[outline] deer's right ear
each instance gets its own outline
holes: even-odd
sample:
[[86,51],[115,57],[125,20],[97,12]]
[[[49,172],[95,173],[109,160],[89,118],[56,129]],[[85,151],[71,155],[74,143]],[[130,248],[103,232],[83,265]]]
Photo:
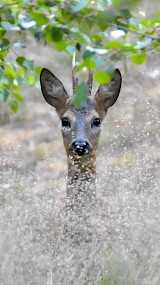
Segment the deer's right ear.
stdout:
[[64,108],[65,108],[66,102],[69,97],[66,91],[65,90],[63,85],[60,80],[53,75],[49,70],[44,68],[45,69],[42,69],[40,76],[40,80],[42,93],[46,101],[51,105],[57,109],[55,110],[59,113],[61,113]]
[[120,71],[117,69],[115,69],[114,74],[110,82],[107,84],[100,85],[98,90],[94,98],[96,98],[95,99],[100,111],[105,115],[108,109],[109,108],[115,103],[118,97],[120,92],[122,79]]

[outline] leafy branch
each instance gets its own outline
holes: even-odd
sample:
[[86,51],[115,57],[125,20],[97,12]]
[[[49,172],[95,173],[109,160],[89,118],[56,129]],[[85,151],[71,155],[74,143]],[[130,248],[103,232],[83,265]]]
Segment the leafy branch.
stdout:
[[[19,104],[23,101],[21,89],[21,85],[35,85],[36,81],[41,69],[40,67],[35,67],[34,62],[29,60],[21,55],[21,49],[25,48],[24,39],[25,36],[32,35],[37,41],[41,40],[46,44],[52,44],[57,50],[66,52],[69,56],[73,56],[75,49],[78,63],[77,72],[87,67],[94,70],[96,80],[100,83],[106,79],[99,76],[105,73],[107,82],[107,74],[119,61],[123,62],[127,58],[136,64],[143,64],[146,60],[149,54],[155,52],[160,53],[160,19],[158,14],[152,19],[147,19],[144,11],[140,11],[141,13],[140,17],[134,15],[132,9],[140,3],[140,0],[129,1],[123,0],[100,0],[96,1],[86,0],[67,1],[63,0],[38,0],[33,2],[27,1],[12,2],[4,0],[0,7],[1,13],[0,20],[0,36],[1,40],[0,47],[0,100],[6,102],[12,111],[16,112]],[[8,61],[7,56],[12,49],[16,56],[14,61]],[[79,96],[76,100],[81,104],[83,90],[79,90]]]

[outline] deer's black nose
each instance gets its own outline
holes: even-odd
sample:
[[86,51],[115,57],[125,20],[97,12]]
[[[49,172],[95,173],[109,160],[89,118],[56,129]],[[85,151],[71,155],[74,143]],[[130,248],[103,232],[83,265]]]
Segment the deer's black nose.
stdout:
[[81,140],[77,140],[73,142],[70,149],[71,152],[80,156],[82,156],[90,152],[91,151],[91,147],[87,141]]

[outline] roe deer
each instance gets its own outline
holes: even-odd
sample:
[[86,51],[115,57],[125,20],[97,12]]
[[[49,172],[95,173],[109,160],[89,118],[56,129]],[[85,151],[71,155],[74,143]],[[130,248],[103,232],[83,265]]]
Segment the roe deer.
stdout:
[[100,85],[98,90],[94,97],[91,94],[93,76],[91,72],[89,72],[89,78],[87,82],[88,88],[88,95],[87,100],[84,105],[78,108],[74,103],[74,98],[76,86],[78,85],[78,80],[75,75],[75,66],[72,71],[73,89],[73,95],[69,97],[61,81],[48,70],[47,69],[43,69],[40,76],[41,87],[43,95],[46,101],[55,108],[61,121],[61,125],[62,135],[68,159],[68,173],[67,190],[66,205],[70,212],[70,217],[72,216],[71,220],[74,220],[80,226],[81,220],[85,221],[86,227],[88,227],[86,220],[92,207],[93,211],[96,199],[96,189],[95,185],[96,167],[96,151],[101,129],[101,123],[110,107],[114,104],[118,97],[120,91],[122,78],[119,70],[115,69],[114,74],[111,80],[108,84]]

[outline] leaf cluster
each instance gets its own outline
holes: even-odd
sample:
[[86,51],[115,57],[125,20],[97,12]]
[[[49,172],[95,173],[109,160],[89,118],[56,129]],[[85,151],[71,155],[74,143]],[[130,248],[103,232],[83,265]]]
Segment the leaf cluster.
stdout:
[[[100,0],[96,1],[88,0],[45,0],[29,1],[23,0],[16,2],[9,0],[4,0],[0,7],[0,98],[6,102],[13,112],[17,112],[18,104],[23,101],[21,93],[21,86],[25,84],[28,86],[36,84],[36,75],[40,74],[41,67],[34,67],[34,62],[22,56],[20,51],[25,48],[25,39],[28,35],[32,35],[37,41],[41,41],[45,44],[51,44],[59,51],[65,51],[71,58],[76,50],[77,71],[81,71],[84,68],[89,68],[94,70],[95,80],[101,84],[105,84],[110,80],[111,74],[117,62],[122,61],[128,58],[135,64],[141,64],[145,62],[150,52],[160,52],[160,15],[158,12],[154,19],[147,19],[145,12],[140,10],[137,17],[133,11],[135,7],[139,4],[140,0],[129,1],[125,0]],[[85,86],[82,84],[79,89],[75,100],[79,106],[84,99],[82,95]],[[10,51],[12,51],[17,55],[14,61],[10,61],[8,57]]]

